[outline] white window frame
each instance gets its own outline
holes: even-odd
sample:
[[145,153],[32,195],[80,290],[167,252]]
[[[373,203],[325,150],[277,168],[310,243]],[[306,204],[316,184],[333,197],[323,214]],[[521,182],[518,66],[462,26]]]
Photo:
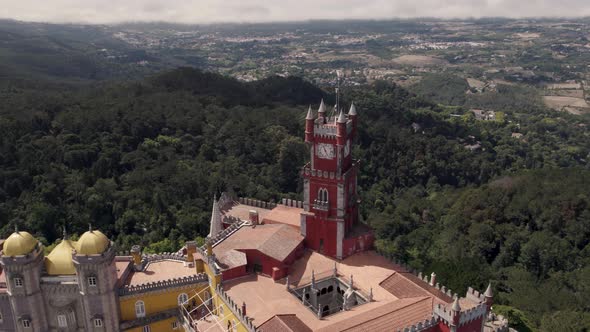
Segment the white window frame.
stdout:
[[104,326],[103,321],[101,318],[94,318],[94,327],[102,327]]
[[180,293],[178,296],[178,305],[182,305],[188,303],[188,295],[185,293]]
[[58,314],[57,317],[58,327],[62,328],[66,328],[68,327],[68,323],[67,316],[64,314]]
[[22,319],[21,323],[22,323],[23,328],[31,328],[31,323],[29,319]]
[[145,304],[144,301],[140,300],[135,302],[135,310],[136,316],[137,318],[141,318],[146,316]]
[[151,332],[151,328],[150,325],[144,325],[142,331],[145,332]]
[[14,279],[14,283],[15,287],[23,287],[24,285],[23,279],[20,277],[15,277]]
[[318,200],[322,202],[328,202],[328,190],[325,188],[320,188],[318,191]]
[[94,287],[98,286],[97,285],[97,280],[96,276],[90,276],[86,279],[88,280],[88,285]]

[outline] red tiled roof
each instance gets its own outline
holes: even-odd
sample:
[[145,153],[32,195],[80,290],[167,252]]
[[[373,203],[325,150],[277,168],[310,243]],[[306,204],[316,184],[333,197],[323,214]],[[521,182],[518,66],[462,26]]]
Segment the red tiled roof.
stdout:
[[397,271],[379,284],[390,293],[399,298],[408,298],[428,296],[435,296],[440,302],[447,303],[451,303],[453,299],[441,291],[431,286],[413,274],[405,271]]
[[294,314],[282,314],[274,316],[259,326],[258,330],[262,332],[310,332],[313,330],[310,328]]
[[[266,225],[258,225],[254,227],[246,226],[242,227],[219,243],[212,249],[217,257],[224,257],[230,250],[257,250],[267,256],[282,262],[305,240],[298,230],[286,225],[272,224]],[[230,265],[228,268],[235,267]]]
[[422,297],[418,298],[408,298],[389,303],[361,315],[354,316],[348,319],[318,330],[322,332],[340,331],[353,332],[378,331],[397,331],[432,317],[432,309],[433,305],[431,297]]

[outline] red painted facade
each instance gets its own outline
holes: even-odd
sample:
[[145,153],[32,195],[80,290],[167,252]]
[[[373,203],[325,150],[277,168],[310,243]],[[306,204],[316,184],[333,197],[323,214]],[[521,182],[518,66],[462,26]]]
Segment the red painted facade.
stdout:
[[304,180],[304,206],[305,210],[303,214],[305,231],[306,246],[321,253],[341,259],[357,252],[366,250],[372,247],[374,240],[372,232],[357,233],[353,231],[358,223],[358,207],[357,184],[358,162],[353,160],[351,151],[356,132],[357,120],[356,111],[347,116],[342,113],[336,118],[326,118],[323,112],[319,111],[317,119],[313,117],[310,110],[306,119],[306,127],[305,138],[311,152],[311,163],[305,166],[302,173]]

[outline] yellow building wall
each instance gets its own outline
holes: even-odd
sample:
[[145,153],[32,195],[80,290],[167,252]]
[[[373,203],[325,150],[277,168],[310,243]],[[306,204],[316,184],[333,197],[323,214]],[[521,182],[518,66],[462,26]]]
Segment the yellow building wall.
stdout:
[[[177,317],[173,317],[161,321],[153,322],[149,325],[152,332],[174,332],[185,331],[179,321],[177,329],[173,329],[173,322],[177,321]],[[125,330],[127,332],[143,332],[143,326],[139,326],[134,328]]]
[[[135,296],[127,298],[121,298],[120,302],[121,318],[124,321],[136,319],[135,306],[136,302],[142,300],[145,306],[146,317],[160,312],[175,308],[178,308],[178,296],[182,293],[186,293],[189,299],[194,295],[196,290],[198,292],[209,286],[207,285],[202,285],[200,286],[191,286],[180,289],[174,289],[161,293],[158,292],[142,294],[141,296]],[[197,297],[197,304],[201,304]],[[160,331],[158,330],[154,330],[152,327],[152,331]]]

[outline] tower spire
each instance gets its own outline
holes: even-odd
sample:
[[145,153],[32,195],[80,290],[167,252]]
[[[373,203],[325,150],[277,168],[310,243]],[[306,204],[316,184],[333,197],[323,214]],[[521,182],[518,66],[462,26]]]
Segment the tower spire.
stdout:
[[349,116],[356,116],[357,114],[356,108],[354,104],[354,103],[355,102],[351,103],[351,106],[348,113]]
[[62,231],[63,236],[63,240],[66,240],[67,238],[67,234],[66,227],[64,224],[63,229],[63,233]]
[[347,120],[343,110],[340,110],[340,112],[339,116],[337,120],[337,123],[346,123]]
[[223,230],[222,220],[221,213],[218,202],[215,194],[214,196],[210,224],[210,232],[208,236],[210,238],[212,238],[216,235]]
[[307,114],[306,119],[307,120],[313,120],[313,114],[312,109],[310,104]]

